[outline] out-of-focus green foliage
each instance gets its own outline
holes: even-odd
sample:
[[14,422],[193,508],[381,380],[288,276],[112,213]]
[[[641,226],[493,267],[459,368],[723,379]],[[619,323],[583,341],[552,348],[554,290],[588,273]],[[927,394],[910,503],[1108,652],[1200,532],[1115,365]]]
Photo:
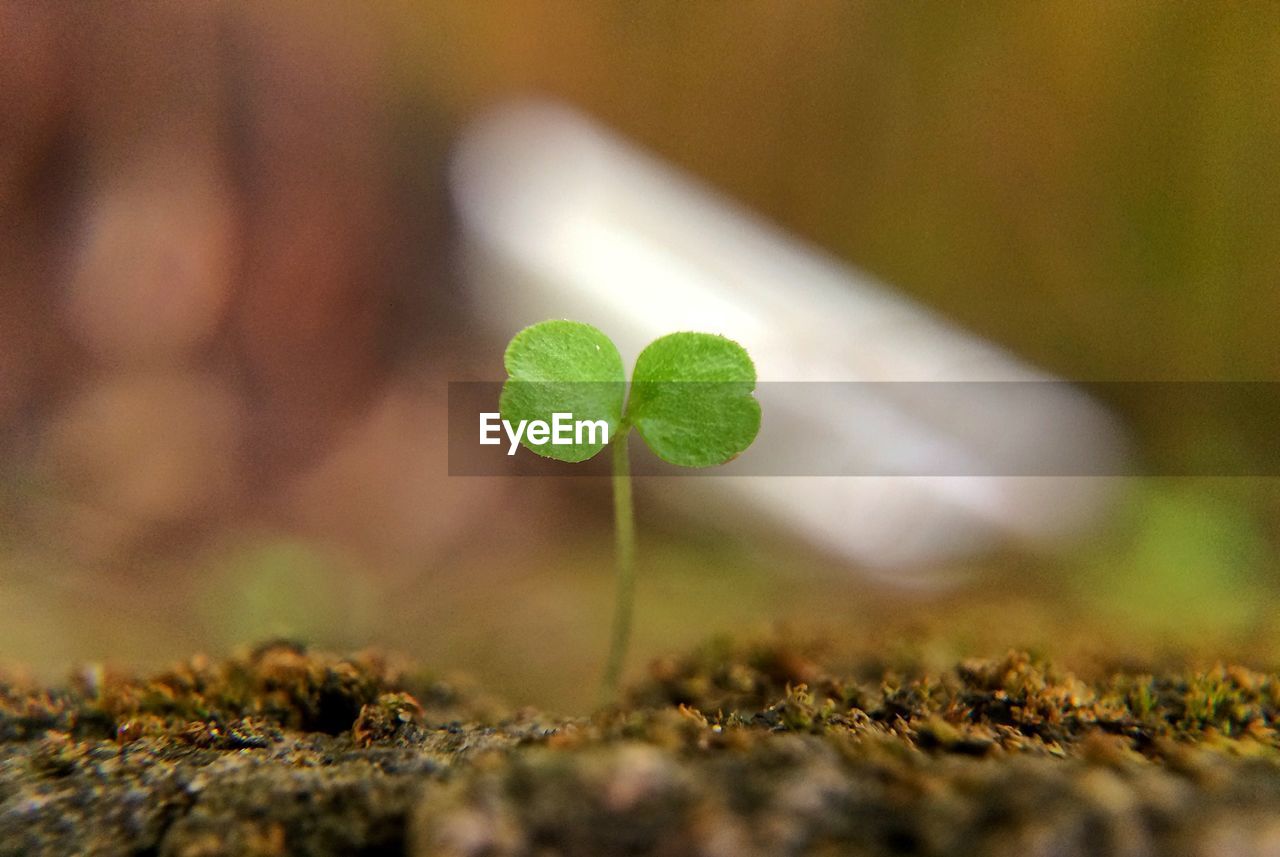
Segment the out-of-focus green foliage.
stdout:
[[1191,635],[1222,630],[1239,634],[1267,619],[1271,605],[1267,585],[1274,575],[1265,534],[1256,511],[1245,505],[1239,492],[1223,486],[1185,484],[1177,480],[1150,480],[1132,493],[1118,515],[1116,537],[1086,553],[1079,585],[1090,594],[1090,604],[1105,615],[1114,615],[1137,625],[1171,635]]

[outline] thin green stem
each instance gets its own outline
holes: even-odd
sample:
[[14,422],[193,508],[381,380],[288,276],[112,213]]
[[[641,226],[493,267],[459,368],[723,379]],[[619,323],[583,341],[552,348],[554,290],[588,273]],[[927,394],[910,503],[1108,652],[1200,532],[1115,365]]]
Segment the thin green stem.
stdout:
[[615,523],[617,586],[611,644],[603,681],[603,694],[610,702],[615,698],[623,669],[631,633],[635,580],[635,531],[630,468],[627,442],[631,427],[623,424],[611,440],[612,454],[612,480]]

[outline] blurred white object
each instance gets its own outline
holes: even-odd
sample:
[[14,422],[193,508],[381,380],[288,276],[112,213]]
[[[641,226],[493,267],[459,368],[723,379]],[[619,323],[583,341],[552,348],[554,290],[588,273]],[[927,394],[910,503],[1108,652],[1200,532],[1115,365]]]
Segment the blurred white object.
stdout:
[[[743,344],[756,362],[760,381],[1051,381],[834,258],[797,240],[562,105],[523,102],[496,110],[475,123],[458,143],[450,179],[464,235],[464,269],[477,315],[499,339],[546,318],[571,318],[596,325],[615,340],[628,366],[646,343],[674,330],[719,332]],[[666,495],[714,509],[735,498],[828,549],[880,570],[922,566],[974,554],[1012,536],[1041,544],[1082,532],[1102,509],[1110,480],[1089,477],[923,476],[844,477],[751,476],[680,480]],[[982,439],[999,436],[1003,454],[1010,434],[991,431],[990,401],[983,402],[873,399],[862,386],[814,411],[812,397],[787,404],[787,387],[779,385],[772,394],[752,456],[780,455],[797,444],[820,444],[833,455],[833,472],[886,472],[894,461],[924,456],[942,473],[965,473],[968,459],[982,457]],[[1070,446],[1083,458],[1115,455],[1115,434],[1106,415],[1071,386],[1045,384],[1030,429],[1013,438],[1024,461]],[[705,503],[705,492],[714,492],[719,503]]]

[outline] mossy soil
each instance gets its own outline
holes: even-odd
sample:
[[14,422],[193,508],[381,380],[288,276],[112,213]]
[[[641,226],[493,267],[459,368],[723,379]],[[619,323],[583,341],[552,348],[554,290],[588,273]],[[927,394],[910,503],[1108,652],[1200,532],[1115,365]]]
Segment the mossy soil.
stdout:
[[700,855],[850,854],[863,855],[1258,855],[1280,853],[1280,676],[1235,667],[1143,674],[1115,669],[1080,678],[1021,652],[937,668],[848,657],[773,640],[753,645],[714,643],[684,657],[658,662],[622,702],[588,717],[567,718],[508,708],[370,653],[341,658],[288,643],[268,644],[220,662],[198,658],[144,679],[82,670],[64,688],[48,689],[11,679],[0,684],[0,855],[586,855],[623,854]]

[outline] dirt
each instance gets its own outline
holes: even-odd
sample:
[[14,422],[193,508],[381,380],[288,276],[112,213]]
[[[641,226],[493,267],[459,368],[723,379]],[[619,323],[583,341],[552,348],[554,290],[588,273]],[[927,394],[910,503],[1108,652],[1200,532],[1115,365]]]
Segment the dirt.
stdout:
[[619,854],[704,855],[848,854],[859,855],[1273,855],[1280,852],[1280,676],[1232,666],[1145,674],[1113,667],[1080,678],[1023,652],[938,669],[900,658],[894,663],[775,640],[748,645],[716,642],[686,656],[659,662],[622,702],[587,717],[567,718],[510,708],[378,654],[334,655],[276,642],[219,662],[199,657],[157,675],[139,678],[82,668],[64,687],[48,689],[11,677],[0,685],[0,855],[586,855]]

